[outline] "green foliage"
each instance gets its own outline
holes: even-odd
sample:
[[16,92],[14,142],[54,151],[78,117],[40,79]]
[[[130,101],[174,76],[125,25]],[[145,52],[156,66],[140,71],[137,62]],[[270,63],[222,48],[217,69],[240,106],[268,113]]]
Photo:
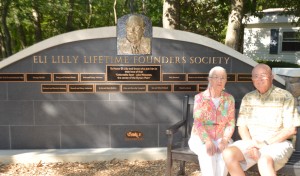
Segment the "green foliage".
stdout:
[[[6,21],[9,31],[13,53],[17,52],[42,40],[64,33],[76,30],[109,26],[115,26],[114,5],[115,0],[23,0],[19,1],[5,0],[1,2],[10,2],[8,9],[8,15]],[[231,1],[225,0],[178,0],[179,4],[179,29],[203,35],[223,43],[225,39],[228,21],[228,16],[231,9]],[[131,9],[135,13],[143,14],[151,19],[153,26],[162,27],[163,11],[163,6],[164,0],[116,0],[116,7],[115,7],[117,19],[127,14],[131,13]],[[244,13],[247,13],[259,15],[260,10],[267,8],[283,7],[290,10],[285,13],[295,14],[300,16],[300,0],[288,0],[284,1],[274,0],[255,0],[245,1]],[[0,25],[0,46],[4,46],[4,39],[9,37],[4,32],[3,26]],[[0,58],[5,57],[5,48],[0,48]],[[3,8],[3,3],[0,3],[0,12]],[[130,7],[131,1],[133,6]]]
[[266,64],[272,68],[274,67],[287,68],[300,68],[300,65],[293,63],[281,61],[276,61],[272,60],[274,61],[268,60],[256,60],[256,62],[261,63],[262,63]]
[[226,34],[226,30],[228,18],[230,11],[230,1],[220,1],[202,0],[200,1],[180,1],[180,30],[188,31],[202,35],[213,39],[220,42],[224,42]]

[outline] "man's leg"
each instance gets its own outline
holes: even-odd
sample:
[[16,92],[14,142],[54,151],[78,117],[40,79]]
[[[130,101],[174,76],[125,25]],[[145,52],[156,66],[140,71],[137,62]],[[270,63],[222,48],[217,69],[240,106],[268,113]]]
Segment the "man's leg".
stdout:
[[258,163],[258,168],[261,176],[276,176],[276,172],[274,166],[274,162],[272,158],[270,156],[266,155],[262,155],[259,159],[257,165]]
[[222,154],[227,168],[231,176],[245,176],[245,174],[240,164],[240,162],[245,160],[245,159],[242,153],[239,148],[238,148],[234,146],[230,146],[224,150]]

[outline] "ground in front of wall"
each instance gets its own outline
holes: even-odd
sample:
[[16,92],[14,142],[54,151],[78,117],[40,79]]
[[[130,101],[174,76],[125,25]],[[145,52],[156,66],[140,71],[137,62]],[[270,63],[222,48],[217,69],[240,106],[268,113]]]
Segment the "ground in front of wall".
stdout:
[[[82,162],[48,163],[44,163],[41,161],[36,164],[6,164],[0,163],[0,175],[3,176],[68,176],[164,176],[166,171],[166,160],[144,161],[134,161],[113,159],[109,161],[97,161],[84,163]],[[202,176],[198,165],[193,163],[186,163],[186,176]],[[178,171],[179,163],[175,161],[173,169],[173,175],[176,175],[176,171]],[[259,176],[259,174],[255,172],[247,172],[248,176]]]

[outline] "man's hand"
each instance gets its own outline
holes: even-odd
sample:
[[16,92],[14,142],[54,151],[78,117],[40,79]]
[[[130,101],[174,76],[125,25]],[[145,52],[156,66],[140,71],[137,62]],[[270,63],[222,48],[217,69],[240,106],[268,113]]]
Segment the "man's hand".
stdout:
[[251,147],[247,149],[245,155],[246,155],[250,158],[256,161],[258,161],[258,159],[259,159],[261,154],[258,148],[254,147]]

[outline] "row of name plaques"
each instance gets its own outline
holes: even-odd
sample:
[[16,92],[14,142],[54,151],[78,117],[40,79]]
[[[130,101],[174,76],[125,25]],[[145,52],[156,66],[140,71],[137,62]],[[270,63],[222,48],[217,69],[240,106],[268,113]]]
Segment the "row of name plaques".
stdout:
[[[104,73],[0,73],[0,82],[207,82],[208,73],[166,73],[160,74],[149,73],[139,74],[135,73],[131,74],[123,73],[113,73],[108,76]],[[229,73],[227,76],[227,82],[251,82],[251,74],[241,73]]]
[[82,84],[43,84],[42,83],[41,88],[42,93],[96,93],[120,92],[125,93],[136,93],[149,92],[147,93],[154,92],[190,92],[203,91],[207,88],[207,84],[184,85],[167,84],[151,85],[132,84],[120,85],[114,85]]

